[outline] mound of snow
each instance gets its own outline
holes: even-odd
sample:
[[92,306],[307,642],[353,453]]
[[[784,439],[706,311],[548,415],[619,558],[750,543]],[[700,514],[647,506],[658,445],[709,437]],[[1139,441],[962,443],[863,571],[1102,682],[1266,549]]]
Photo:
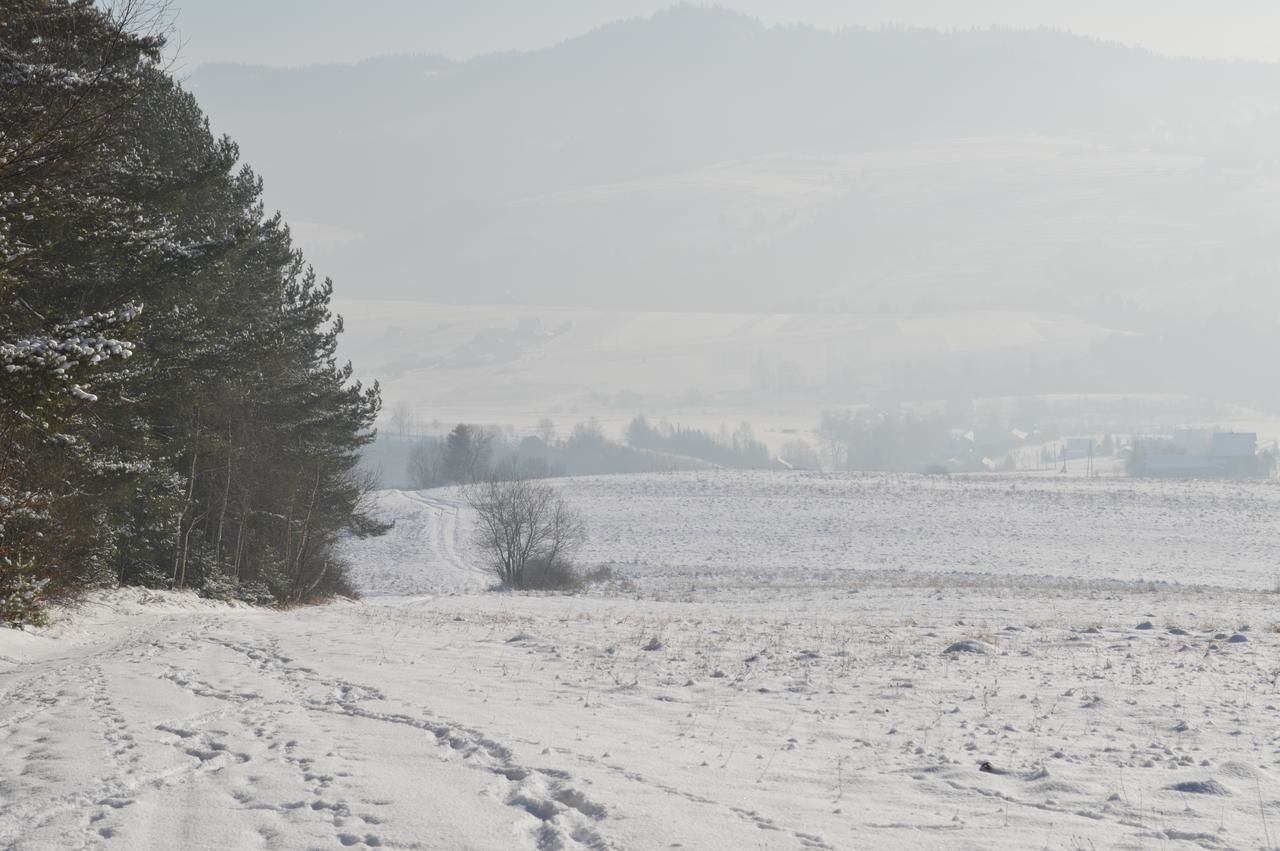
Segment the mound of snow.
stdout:
[[1197,794],[1221,796],[1229,796],[1230,792],[1223,786],[1215,780],[1210,779],[1202,781],[1186,781],[1174,784],[1166,788],[1174,791],[1191,794]]
[[998,652],[994,646],[981,641],[970,639],[966,639],[952,644],[944,650],[944,654],[956,654],[965,653],[985,655],[991,655]]

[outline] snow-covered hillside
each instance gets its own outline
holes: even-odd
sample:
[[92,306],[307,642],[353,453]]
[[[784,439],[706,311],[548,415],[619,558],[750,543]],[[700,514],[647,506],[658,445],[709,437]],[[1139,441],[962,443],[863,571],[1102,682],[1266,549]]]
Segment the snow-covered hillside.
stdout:
[[[487,593],[462,502],[452,491],[381,494],[377,510],[398,524],[388,537],[350,546],[367,600],[277,613],[219,606],[179,595],[119,591],[68,614],[44,634],[0,633],[0,847],[537,849],[913,849],[1272,848],[1280,812],[1280,696],[1275,663],[1280,646],[1270,564],[1278,563],[1273,484],[1152,483],[996,477],[946,481],[907,478],[701,474],[565,481],[559,486],[588,515],[593,539],[584,561],[613,561],[617,581],[574,598]],[[820,532],[838,545],[810,546]]]
[[846,368],[874,379],[887,364],[941,362],[949,358],[1033,353],[1050,359],[1081,354],[1112,331],[1072,317],[1048,312],[994,311],[934,315],[675,313],[510,306],[490,307],[354,299],[334,304],[346,321],[342,352],[387,386],[389,398],[417,405],[425,415],[437,408],[526,406],[543,412],[599,394],[678,395],[693,390],[714,393],[747,391],[766,379],[782,380],[776,373],[788,362],[798,384],[834,381]]
[[[821,407],[868,400],[866,394],[942,390],[894,384],[908,376],[962,369],[968,374],[1007,373],[1009,364],[1034,360],[1047,366],[1086,355],[1097,344],[1118,332],[1065,314],[1024,311],[984,311],[917,315],[680,313],[518,306],[457,306],[421,302],[342,299],[334,305],[345,321],[342,355],[361,365],[362,375],[380,380],[388,414],[398,405],[408,405],[420,422],[510,424],[526,431],[549,415],[565,431],[592,416],[618,428],[642,409],[715,430],[747,419],[763,433],[772,429],[810,430],[816,425]],[[857,386],[859,395],[847,395],[847,386]]]
[[[218,64],[194,69],[188,84],[266,176],[269,202],[292,214],[304,249],[343,286],[381,297],[700,310],[768,310],[787,305],[903,310],[934,304],[968,307],[1017,304],[1076,311],[1099,296],[1135,298],[1145,306],[1195,313],[1242,309],[1274,314],[1274,234],[1280,214],[1274,159],[1279,71],[1271,64],[1174,60],[1056,32],[882,29],[821,32],[799,26],[769,28],[730,13],[683,4],[650,19],[619,23],[549,49],[453,63],[434,56],[385,58],[356,65],[285,69]],[[360,169],[332,168],[357,156]]]

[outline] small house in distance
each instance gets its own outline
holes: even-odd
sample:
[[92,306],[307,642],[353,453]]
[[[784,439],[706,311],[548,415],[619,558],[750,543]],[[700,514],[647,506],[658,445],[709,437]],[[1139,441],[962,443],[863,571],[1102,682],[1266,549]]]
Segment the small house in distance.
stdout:
[[1130,475],[1143,476],[1185,478],[1210,477],[1240,478],[1261,477],[1268,475],[1271,469],[1269,456],[1259,455],[1256,433],[1215,432],[1214,433],[1181,431],[1172,439],[1135,439],[1129,462]]
[[1210,452],[1210,463],[1219,474],[1230,476],[1246,476],[1263,475],[1266,471],[1259,462],[1257,447],[1257,435],[1253,433],[1216,433],[1212,436]]
[[1096,440],[1091,437],[1070,437],[1065,440],[1063,447],[1063,456],[1064,460],[1082,459],[1092,457],[1095,451]]

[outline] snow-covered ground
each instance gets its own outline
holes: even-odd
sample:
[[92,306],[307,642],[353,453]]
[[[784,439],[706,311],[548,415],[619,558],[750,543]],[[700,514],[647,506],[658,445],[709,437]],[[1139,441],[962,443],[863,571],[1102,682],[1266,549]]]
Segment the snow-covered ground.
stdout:
[[[580,559],[589,564],[612,564],[650,599],[776,599],[780,589],[825,589],[837,592],[876,583],[899,585],[1095,586],[1158,583],[1274,591],[1280,588],[1280,481],[1185,481],[1026,474],[938,477],[912,475],[711,471],[671,474],[587,477],[558,482],[567,498],[584,513],[591,535]],[[391,537],[362,543],[356,566],[357,583],[370,594],[432,594],[491,585],[469,554],[469,515],[460,494],[450,488],[416,493],[383,491],[379,511],[399,525]]]
[[495,595],[469,543],[467,510],[452,491],[381,494],[378,509],[398,522],[390,536],[351,547],[368,599],[279,613],[207,604],[182,595],[121,591],[97,599],[43,634],[0,634],[0,847],[559,849],[937,848],[941,849],[1280,848],[1280,647],[1274,565],[1280,564],[1275,485],[1005,477],[941,480],[907,477],[702,474],[577,480],[560,483],[593,528],[584,562],[612,562],[617,580],[578,597]]

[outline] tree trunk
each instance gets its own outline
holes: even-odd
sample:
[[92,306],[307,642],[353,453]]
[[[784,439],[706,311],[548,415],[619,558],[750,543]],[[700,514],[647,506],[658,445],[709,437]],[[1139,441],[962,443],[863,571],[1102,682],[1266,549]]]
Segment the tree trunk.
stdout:
[[189,473],[188,488],[185,503],[178,519],[175,543],[173,581],[176,587],[182,587],[180,576],[185,577],[185,550],[184,541],[189,534],[189,530],[184,534],[183,523],[187,514],[192,509],[196,475],[196,471],[199,455],[199,443],[200,433],[198,415],[195,433],[195,443]]
[[223,563],[222,554],[222,545],[232,482],[232,463],[233,455],[231,435],[231,428],[228,429],[226,477],[224,487],[224,491],[217,529],[215,547],[215,561],[220,567]]
[[296,561],[293,572],[295,587],[300,589],[302,580],[303,564],[310,528],[310,524],[318,492],[321,475],[321,467],[317,464],[315,479],[308,504],[306,515],[304,519],[297,554]]

